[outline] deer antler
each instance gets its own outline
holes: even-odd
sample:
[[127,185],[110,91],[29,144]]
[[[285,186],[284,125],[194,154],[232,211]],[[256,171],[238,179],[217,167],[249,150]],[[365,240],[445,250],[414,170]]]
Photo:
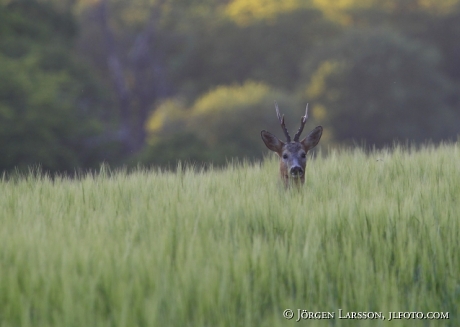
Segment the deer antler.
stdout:
[[308,103],[307,103],[305,115],[301,117],[301,126],[300,126],[298,131],[295,135],[294,137],[294,141],[297,142],[299,141],[299,138],[302,132],[306,122],[308,118]]
[[288,143],[291,142],[291,139],[287,129],[285,125],[284,118],[284,114],[282,117],[280,114],[277,102],[275,100],[275,107],[278,119],[279,119],[281,126],[286,137]]

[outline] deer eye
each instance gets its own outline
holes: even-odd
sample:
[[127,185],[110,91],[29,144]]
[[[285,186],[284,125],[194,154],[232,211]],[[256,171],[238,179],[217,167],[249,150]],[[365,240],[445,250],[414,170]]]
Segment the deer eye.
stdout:
[[302,153],[301,156],[301,158],[306,158],[306,153]]
[[288,155],[287,154],[283,154],[282,158],[283,156],[283,159],[288,159]]

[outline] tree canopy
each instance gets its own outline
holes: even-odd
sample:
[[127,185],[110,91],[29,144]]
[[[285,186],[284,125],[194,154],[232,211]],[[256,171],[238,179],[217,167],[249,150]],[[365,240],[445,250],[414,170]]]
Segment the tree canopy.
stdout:
[[364,140],[369,143],[379,146],[391,144],[394,139],[405,140],[426,140],[439,141],[455,134],[459,127],[454,119],[456,112],[450,101],[455,95],[455,85],[439,70],[440,54],[436,49],[406,38],[390,30],[352,30],[336,42],[319,51],[317,59],[307,64],[311,67],[318,67],[315,71],[304,75],[312,77],[305,90],[305,98],[311,99],[315,104],[326,110],[323,121],[333,132],[336,141]]
[[116,165],[131,163],[166,164],[178,159],[224,163],[233,156],[259,158],[266,152],[259,135],[260,129],[278,130],[272,102],[276,99],[294,129],[307,101],[310,105],[312,125],[324,124],[325,130],[322,145],[338,145],[364,141],[369,145],[386,146],[395,139],[414,142],[455,140],[460,132],[457,122],[460,117],[460,46],[457,41],[460,36],[460,0],[346,0],[342,1],[320,0],[131,0],[2,0],[0,5],[0,170],[6,170],[38,164],[51,171],[68,171],[93,167],[103,160]]
[[102,108],[108,102],[97,79],[90,73],[90,68],[82,63],[70,49],[71,41],[76,35],[77,27],[69,15],[58,14],[52,7],[31,1],[12,1],[6,5],[7,11],[0,11],[0,95],[0,168],[7,170],[15,168],[24,169],[33,165],[40,165],[43,169],[53,171],[70,171],[83,167],[95,166],[102,158],[97,155],[96,147],[90,146],[91,138],[102,132],[102,126],[97,118]]

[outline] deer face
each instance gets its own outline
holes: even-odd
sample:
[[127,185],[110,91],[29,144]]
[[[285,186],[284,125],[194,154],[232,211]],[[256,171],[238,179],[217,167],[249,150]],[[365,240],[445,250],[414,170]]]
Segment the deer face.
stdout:
[[307,137],[300,141],[299,138],[308,117],[307,114],[308,106],[305,115],[301,120],[301,125],[292,142],[284,123],[284,115],[282,118],[279,113],[278,107],[275,102],[277,114],[287,139],[287,143],[280,140],[274,135],[264,130],[260,133],[263,140],[268,149],[277,153],[280,159],[280,174],[286,186],[290,180],[297,182],[304,183],[305,177],[305,171],[308,151],[315,147],[318,143],[321,137],[323,128],[319,126],[312,130]]

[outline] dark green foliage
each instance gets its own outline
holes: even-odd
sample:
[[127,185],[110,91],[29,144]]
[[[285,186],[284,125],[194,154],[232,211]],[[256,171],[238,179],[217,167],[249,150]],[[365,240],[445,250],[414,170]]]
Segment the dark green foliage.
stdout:
[[0,13],[0,97],[0,170],[23,169],[32,165],[40,165],[44,170],[55,171],[71,171],[80,167],[88,167],[96,165],[101,158],[99,149],[91,145],[93,139],[100,133],[102,126],[97,118],[101,113],[102,106],[108,104],[107,97],[87,66],[80,62],[72,52],[70,47],[76,32],[76,27],[71,16],[56,13],[51,7],[32,1],[12,1]]
[[[254,159],[260,159],[267,150],[260,136],[260,131],[264,129],[269,130],[283,140],[284,136],[275,113],[274,98],[279,103],[280,109],[286,117],[286,125],[292,136],[300,125],[300,117],[304,112],[304,106],[288,93],[279,90],[262,83],[248,82],[242,85],[222,86],[211,90],[196,101],[190,109],[185,109],[182,114],[163,123],[163,128],[152,133],[153,144],[143,155],[143,159],[150,163],[160,164],[167,163],[173,163],[177,161],[210,162],[221,165],[235,157]],[[313,127],[309,123],[307,129]]]
[[[430,140],[438,141],[454,137],[458,126],[455,120],[460,118],[449,100],[454,96],[455,86],[439,69],[440,55],[437,49],[407,38],[389,29],[360,29],[349,31],[337,41],[329,44],[317,54],[316,58],[308,62],[305,76],[317,75],[317,81],[312,80],[309,86],[314,88],[319,79],[325,84],[310,94],[315,102],[326,108],[327,113],[324,122],[332,130],[336,141],[366,140],[367,144],[380,146],[392,143],[394,139],[405,140],[410,139],[419,142]],[[314,71],[326,62],[334,68],[321,74],[321,69]]]
[[[294,90],[301,76],[300,65],[307,54],[324,39],[336,35],[338,31],[338,26],[324,18],[320,11],[312,9],[307,10],[303,9],[291,13],[280,14],[274,22],[268,21],[259,21],[246,26],[240,26],[224,18],[216,19],[215,17],[197,22],[182,38],[184,47],[182,52],[175,54],[171,67],[175,80],[179,87],[201,93],[205,92],[215,85],[242,83],[249,79],[262,81],[279,88]],[[183,57],[183,51],[187,51],[187,56]]]
[[445,74],[454,79],[457,83],[460,82],[460,64],[457,59],[460,55],[460,45],[457,41],[460,37],[460,24],[458,24],[460,17],[460,5],[456,5],[450,12],[442,14],[438,14],[425,10],[412,10],[390,11],[380,10],[376,8],[364,10],[353,10],[351,13],[355,22],[355,26],[362,28],[371,28],[380,25],[388,27],[413,40],[421,41],[426,45],[437,49],[441,55],[440,62],[440,67]]
[[[119,1],[86,2],[67,0],[14,0],[3,2],[0,9],[0,171],[40,164],[45,170],[64,171],[96,167],[103,160],[115,165],[126,163],[165,164],[181,160],[224,162],[233,157],[259,158],[266,151],[259,135],[260,129],[279,132],[272,102],[278,100],[291,129],[298,129],[298,120],[307,101],[311,109],[310,128],[323,123],[326,129],[320,145],[332,142],[340,144],[363,140],[370,146],[392,143],[394,139],[415,141],[456,139],[459,132],[460,108],[459,21],[460,7],[450,7],[449,11],[430,10],[420,1],[374,3],[371,7],[357,2],[344,9],[331,3],[331,13],[319,4],[303,5],[262,18],[256,15],[245,21],[225,10],[232,1],[212,0]],[[149,129],[149,115],[154,117],[168,99],[179,99],[183,107],[178,116],[166,110],[159,126]],[[246,89],[249,81],[255,81],[269,90],[262,98],[254,99],[253,91]],[[199,109],[204,98],[208,98],[218,89],[234,92],[230,97],[214,94],[206,110]],[[70,11],[78,14],[76,21]]]

